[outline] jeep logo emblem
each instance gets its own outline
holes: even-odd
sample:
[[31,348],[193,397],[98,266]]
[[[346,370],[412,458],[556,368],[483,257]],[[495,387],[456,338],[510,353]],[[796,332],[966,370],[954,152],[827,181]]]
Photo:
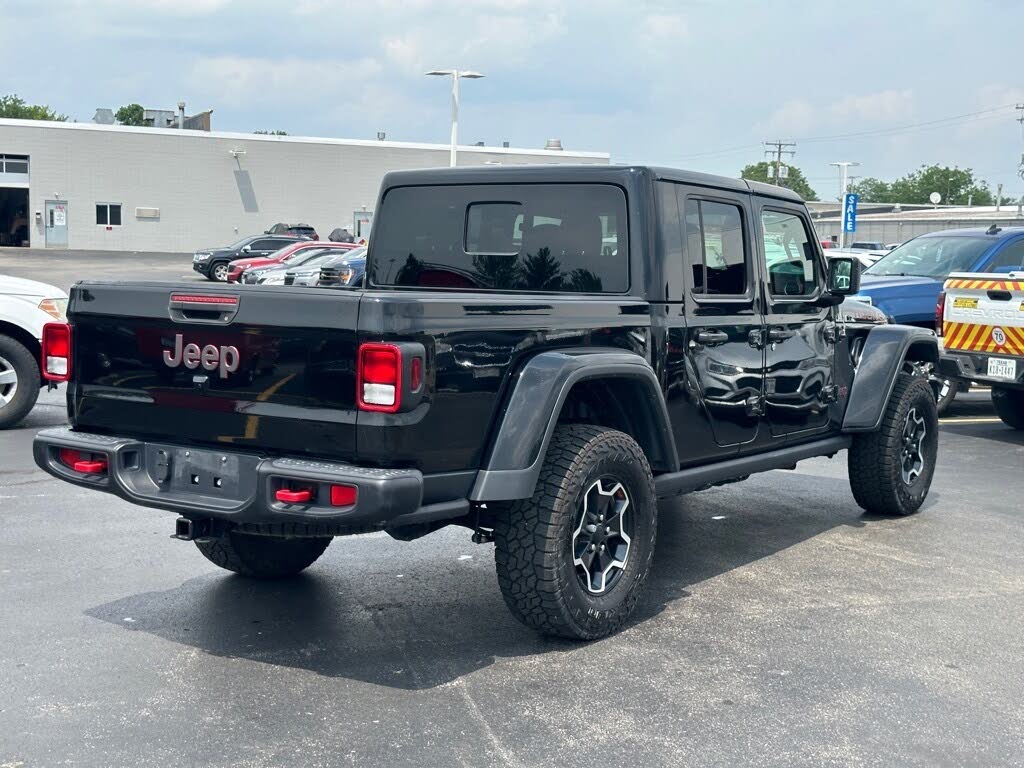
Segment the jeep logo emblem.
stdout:
[[183,335],[179,333],[175,337],[173,350],[169,349],[163,351],[163,361],[168,367],[175,368],[182,364],[189,369],[195,369],[201,366],[208,371],[219,370],[219,378],[226,379],[229,373],[237,372],[240,361],[240,353],[236,346],[221,346],[207,345],[201,349],[196,343],[183,344]]

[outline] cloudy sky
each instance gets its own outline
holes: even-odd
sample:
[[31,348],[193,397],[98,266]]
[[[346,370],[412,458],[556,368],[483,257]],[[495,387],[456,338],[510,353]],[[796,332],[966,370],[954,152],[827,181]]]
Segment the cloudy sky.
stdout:
[[664,164],[731,175],[763,156],[762,141],[780,138],[798,143],[795,159],[822,197],[834,197],[838,184],[830,160],[860,160],[858,173],[890,179],[928,162],[972,167],[993,185],[1002,181],[1013,194],[1024,193],[1017,171],[1024,143],[1013,105],[1024,100],[1020,35],[1024,25],[1024,4],[1018,0],[862,0],[856,2],[768,0],[359,0],[46,0],[0,0],[4,44],[0,50],[0,93],[13,92],[85,121],[99,108],[134,102],[168,109],[184,98],[190,113],[212,107],[217,130],[281,129],[295,135],[373,138],[379,129],[395,140],[446,142],[448,135],[448,83],[422,74],[431,68],[477,69],[488,77],[464,84],[460,139],[536,147],[557,136],[567,148],[610,152],[614,161]]

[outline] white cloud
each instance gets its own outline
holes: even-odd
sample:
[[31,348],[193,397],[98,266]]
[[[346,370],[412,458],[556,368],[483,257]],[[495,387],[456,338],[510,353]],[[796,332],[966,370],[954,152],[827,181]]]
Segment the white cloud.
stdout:
[[206,93],[213,103],[253,106],[270,103],[298,103],[307,97],[327,103],[343,99],[345,91],[365,79],[380,73],[380,63],[370,58],[335,61],[320,59],[287,58],[283,59],[260,58],[224,55],[213,57],[201,57],[193,64],[190,75],[192,87]]
[[883,127],[888,127],[912,120],[915,111],[913,93],[910,89],[899,90],[889,89],[873,93],[846,96],[834,102],[814,104],[804,99],[796,99],[788,101],[773,111],[764,125],[765,130],[783,137],[804,136],[825,132],[844,133]]

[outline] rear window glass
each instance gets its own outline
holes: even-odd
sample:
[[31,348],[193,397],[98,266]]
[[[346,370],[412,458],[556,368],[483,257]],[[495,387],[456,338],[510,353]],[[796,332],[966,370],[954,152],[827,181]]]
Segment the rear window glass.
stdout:
[[622,293],[629,288],[625,194],[613,185],[587,184],[528,185],[473,185],[393,188],[387,192],[378,215],[373,246],[372,283],[378,285],[479,290],[506,290],[595,293]]

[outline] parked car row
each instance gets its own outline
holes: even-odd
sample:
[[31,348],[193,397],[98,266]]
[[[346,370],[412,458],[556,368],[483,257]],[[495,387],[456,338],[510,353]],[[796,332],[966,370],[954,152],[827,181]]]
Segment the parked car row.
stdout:
[[238,282],[243,271],[253,266],[267,266],[258,262],[280,262],[303,249],[313,247],[330,247],[355,248],[365,244],[365,239],[359,241],[345,228],[337,228],[332,231],[328,241],[321,242],[315,229],[309,224],[290,224],[281,222],[274,225],[261,234],[243,238],[230,245],[199,249],[193,253],[193,269],[211,281],[220,282]]

